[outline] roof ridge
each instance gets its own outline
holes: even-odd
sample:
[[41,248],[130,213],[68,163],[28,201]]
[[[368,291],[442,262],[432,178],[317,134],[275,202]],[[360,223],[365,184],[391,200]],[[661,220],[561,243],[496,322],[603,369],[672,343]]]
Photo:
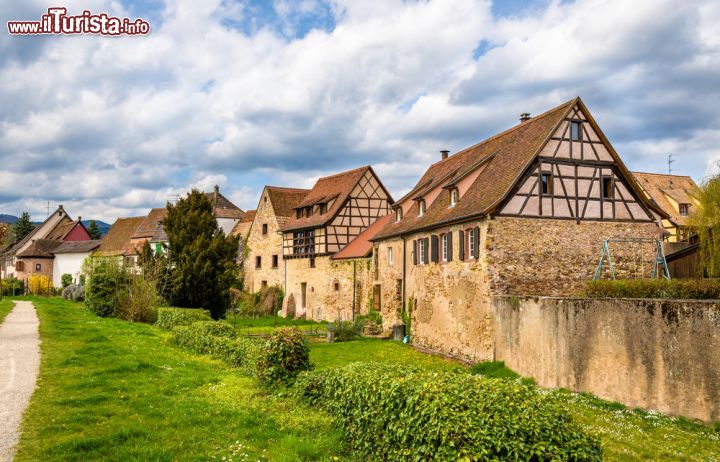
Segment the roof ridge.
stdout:
[[317,182],[318,181],[322,180],[350,174],[362,170],[368,169],[372,166],[368,165],[365,165],[360,167],[343,172],[338,173],[331,175],[318,178]]
[[284,187],[278,186],[266,185],[265,188],[279,190],[297,192],[309,192],[310,190],[311,189],[301,188],[294,188]]
[[682,178],[688,178],[692,179],[693,178],[689,175],[679,175],[669,174],[659,173],[649,172],[631,171],[631,173],[636,174],[647,175],[662,176],[666,176]]
[[449,156],[445,159],[442,159],[430,165],[432,167],[448,160],[460,154],[487,143],[498,138],[506,135],[520,128],[526,127],[548,116],[552,113],[565,107],[575,103],[580,99],[576,97],[527,120],[526,122],[517,124],[507,129],[489,137],[473,145],[463,149]]

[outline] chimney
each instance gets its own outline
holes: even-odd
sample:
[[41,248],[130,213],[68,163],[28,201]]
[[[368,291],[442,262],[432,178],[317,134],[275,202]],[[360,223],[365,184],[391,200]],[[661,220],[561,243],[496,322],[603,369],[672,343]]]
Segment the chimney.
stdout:
[[449,154],[449,150],[442,150],[440,151],[441,155],[441,159],[444,160],[448,158]]
[[522,113],[520,116],[520,122],[523,123],[524,123],[531,119],[530,113]]
[[214,189],[215,194],[218,194],[219,192],[219,187],[220,186],[216,185],[215,184]]
[[82,222],[82,217],[80,216],[78,216],[77,221],[78,223]]

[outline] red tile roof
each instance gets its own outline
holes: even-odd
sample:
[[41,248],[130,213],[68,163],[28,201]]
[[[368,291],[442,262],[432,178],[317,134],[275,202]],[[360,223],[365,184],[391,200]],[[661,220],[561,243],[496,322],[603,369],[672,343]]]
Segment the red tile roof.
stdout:
[[118,218],[104,237],[100,246],[96,251],[96,255],[101,256],[120,256],[134,254],[135,252],[130,243],[132,237],[146,217],[133,217],[129,218]]
[[333,255],[331,258],[335,260],[357,258],[365,258],[371,255],[373,246],[371,241],[383,228],[390,220],[393,216],[391,213],[378,219],[374,223],[361,233],[340,251]]
[[301,203],[296,206],[296,208],[314,205],[321,203],[327,203],[330,199],[335,199],[333,205],[323,214],[315,213],[309,217],[298,218],[294,215],[289,219],[286,225],[281,228],[281,231],[290,231],[299,229],[320,227],[325,225],[331,221],[341,209],[348,197],[359,181],[367,171],[372,171],[371,166],[364,166],[359,168],[334,175],[321,178],[317,181],[311,191],[306,195]]

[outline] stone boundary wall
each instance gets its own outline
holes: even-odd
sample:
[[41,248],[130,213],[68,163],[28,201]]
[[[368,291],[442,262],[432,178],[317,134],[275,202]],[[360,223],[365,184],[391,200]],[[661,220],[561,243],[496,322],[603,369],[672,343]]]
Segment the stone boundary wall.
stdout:
[[534,378],[540,386],[590,392],[602,398],[620,402],[630,407],[638,407],[708,421],[720,421],[720,301],[556,298],[498,296],[493,298],[494,357],[522,375]]

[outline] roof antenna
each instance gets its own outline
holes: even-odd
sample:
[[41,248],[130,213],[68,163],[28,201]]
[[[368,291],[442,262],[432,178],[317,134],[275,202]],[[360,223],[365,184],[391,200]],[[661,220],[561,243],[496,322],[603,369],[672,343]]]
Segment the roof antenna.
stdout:
[[669,175],[671,175],[673,174],[672,163],[676,162],[675,161],[675,159],[673,159],[673,155],[672,153],[668,155],[668,169]]
[[47,204],[47,216],[45,217],[49,217],[50,213],[49,214],[50,208],[50,201],[48,201]]

